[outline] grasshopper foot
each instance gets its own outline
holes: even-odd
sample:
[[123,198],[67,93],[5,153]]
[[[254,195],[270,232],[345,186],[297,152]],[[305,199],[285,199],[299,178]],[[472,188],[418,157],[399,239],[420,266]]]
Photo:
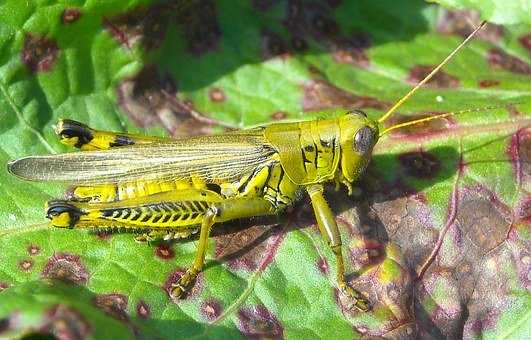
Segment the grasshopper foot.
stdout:
[[194,268],[189,268],[180,278],[177,283],[173,283],[171,287],[170,296],[176,299],[180,299],[184,298],[189,290],[192,286],[197,276],[198,271],[193,269]]
[[341,283],[340,286],[341,291],[349,297],[353,299],[354,301],[353,306],[363,312],[366,312],[370,310],[370,304],[368,300],[359,292],[354,289],[345,283]]

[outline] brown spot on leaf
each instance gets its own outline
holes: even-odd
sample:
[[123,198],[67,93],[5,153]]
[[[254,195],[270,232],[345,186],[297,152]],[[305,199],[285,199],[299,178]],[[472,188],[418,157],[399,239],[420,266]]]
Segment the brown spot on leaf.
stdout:
[[[424,86],[428,88],[441,89],[451,88],[455,88],[459,87],[459,79],[443,71],[438,71]],[[407,80],[409,82],[412,84],[416,84],[423,80],[435,67],[430,65],[415,65],[411,70]]]
[[531,177],[531,129],[521,129],[512,136],[511,141],[507,150],[507,154],[511,159],[516,178],[518,183],[526,183]]
[[182,135],[194,135],[206,133],[210,131],[205,125],[211,125],[216,123],[201,115],[178,97],[175,83],[169,74],[160,74],[155,66],[149,65],[145,67],[134,77],[126,79],[119,84],[117,91],[120,105],[123,111],[137,124],[142,127],[152,126],[156,123],[161,123],[173,136]]
[[471,188],[464,189],[458,203],[455,222],[462,236],[470,241],[478,250],[479,254],[483,255],[490,251],[506,240],[508,232],[512,223],[512,213],[510,209],[503,204],[490,192],[478,186]]
[[79,256],[68,253],[57,252],[51,257],[45,265],[41,274],[43,278],[50,278],[57,279],[78,284],[86,284],[89,276],[85,267],[82,263]]
[[166,244],[161,244],[156,247],[155,251],[155,255],[160,258],[164,260],[168,260],[173,259],[175,255],[174,251],[170,245]]
[[329,266],[327,261],[326,258],[320,256],[316,263],[316,266],[320,273],[324,275],[327,275],[329,271]]
[[202,302],[200,309],[200,312],[206,320],[211,321],[213,321],[217,319],[221,314],[222,309],[220,304],[219,301],[212,299],[208,300],[206,300]]
[[142,319],[146,319],[150,318],[151,314],[150,306],[145,302],[145,301],[141,300],[137,303],[136,310],[137,316]]
[[488,80],[484,79],[486,80],[481,80],[478,82],[478,86],[482,88],[488,88],[498,86],[500,83],[500,81],[496,80]]
[[71,24],[75,22],[81,18],[82,14],[81,10],[78,8],[68,8],[63,11],[63,12],[61,16],[62,22],[66,25]]
[[283,338],[283,328],[277,318],[263,305],[259,305],[253,307],[243,308],[238,311],[238,327],[245,337],[250,338]]
[[19,265],[19,267],[22,271],[26,271],[26,272],[30,270],[33,266],[34,265],[34,261],[31,259],[23,259],[25,260],[21,260],[18,265]]
[[490,66],[495,69],[501,69],[515,73],[529,75],[527,74],[531,74],[531,66],[524,61],[516,57],[511,55],[504,51],[498,48],[494,48],[489,51],[487,56],[487,60]]
[[128,297],[125,295],[117,293],[111,293],[107,294],[100,294],[94,297],[92,302],[94,306],[100,309],[108,315],[122,321],[128,321],[129,317],[127,313]]
[[[391,131],[390,134],[397,137],[406,136],[417,137],[426,136],[446,130],[456,125],[455,120],[451,117],[445,117],[440,119],[436,119],[404,127]],[[389,127],[403,123],[409,122],[415,120],[429,117],[441,114],[441,112],[430,112],[426,113],[422,113],[411,115],[404,115],[396,112],[392,117],[389,118],[384,126]]]
[[526,48],[530,53],[531,51],[531,33],[529,34],[528,34],[519,38],[519,41],[525,49]]
[[226,98],[225,94],[221,89],[217,88],[211,88],[209,92],[209,96],[212,102],[222,102],[226,100]]
[[49,72],[57,60],[59,53],[59,49],[56,42],[50,38],[38,35],[26,34],[23,48],[21,54],[21,60],[31,72],[35,73],[42,72]]
[[141,42],[148,50],[158,48],[163,40],[165,35],[165,30],[169,21],[169,17],[172,13],[172,9],[171,5],[158,4],[148,7],[140,6],[128,12],[117,15],[110,18],[104,18],[103,23],[105,27],[116,40],[130,50],[136,42]]
[[336,62],[354,65],[363,68],[368,68],[370,65],[370,61],[365,51],[371,45],[370,38],[366,33],[357,33],[348,38],[343,38],[334,43],[332,50],[332,56]]
[[41,335],[46,334],[53,335],[52,338],[63,339],[86,339],[91,338],[91,328],[88,321],[80,311],[69,306],[59,304],[45,312],[44,324],[39,327],[38,331]]
[[344,109],[365,108],[386,109],[390,104],[377,100],[376,98],[363,96],[357,96],[349,92],[343,90],[323,80],[313,80],[305,84],[303,89],[304,93],[304,96],[302,100],[302,106],[304,111],[316,111],[333,108]]
[[0,292],[10,287],[9,286],[8,284],[4,282],[0,282]]
[[221,30],[219,26],[215,2],[211,0],[202,0],[204,1],[192,2],[177,12],[177,21],[183,30],[185,39],[187,43],[188,52],[199,55],[216,49],[222,34]]
[[287,117],[287,113],[283,111],[278,111],[272,114],[272,118],[276,120],[281,120],[286,118]]
[[[480,24],[481,20],[479,13],[477,11],[467,10],[459,10],[455,11],[445,11],[444,15],[440,17],[437,27],[438,31],[444,34],[457,34],[464,38],[468,37],[479,24]],[[476,36],[477,38],[494,44],[499,43],[504,34],[504,30],[503,26],[490,23],[488,25],[478,32]]]
[[273,227],[269,227],[265,228],[261,225],[257,226],[252,226],[236,233],[222,232],[227,228],[231,227],[227,225],[220,228],[220,235],[215,238],[216,245],[215,252],[217,260],[221,262],[226,262],[228,266],[234,269],[242,269],[250,271],[256,270],[266,257],[264,254],[268,254],[272,257],[276,252],[277,240],[273,235],[279,232],[279,228]]
[[441,163],[439,159],[434,155],[430,153],[421,150],[419,151],[414,151],[401,154],[398,157],[400,163],[404,170],[406,174],[410,176],[419,178],[428,179],[436,177],[441,167]]
[[36,245],[32,244],[28,246],[27,249],[28,254],[31,256],[37,255],[40,251],[40,247]]
[[162,288],[172,300],[173,302],[177,303],[182,300],[189,300],[197,298],[200,294],[203,288],[203,276],[202,272],[199,273],[194,281],[185,293],[181,299],[177,299],[173,298],[170,294],[172,289],[172,285],[177,283],[181,277],[186,271],[188,269],[180,267],[170,273]]
[[303,37],[311,37],[321,42],[328,43],[337,38],[340,32],[340,27],[333,18],[333,10],[326,2],[304,2],[292,0],[288,2],[288,12],[287,19],[283,22],[287,28],[294,36]]

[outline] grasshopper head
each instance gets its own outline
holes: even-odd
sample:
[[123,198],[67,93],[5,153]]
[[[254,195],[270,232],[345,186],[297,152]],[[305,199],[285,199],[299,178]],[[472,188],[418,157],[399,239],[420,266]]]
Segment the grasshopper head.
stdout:
[[378,124],[367,117],[367,116],[362,110],[354,110],[349,112],[344,116],[339,119],[341,138],[341,162],[340,167],[342,176],[349,182],[353,182],[361,176],[368,164],[371,158],[372,150],[378,139],[379,133]]

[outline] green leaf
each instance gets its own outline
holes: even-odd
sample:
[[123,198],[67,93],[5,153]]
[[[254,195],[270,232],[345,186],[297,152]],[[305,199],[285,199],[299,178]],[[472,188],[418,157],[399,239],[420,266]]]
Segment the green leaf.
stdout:
[[[460,115],[394,131],[379,142],[368,170],[350,198],[343,190],[326,192],[341,230],[349,282],[371,300],[374,310],[365,314],[349,308],[352,301],[337,290],[334,255],[317,231],[308,199],[303,199],[289,212],[278,217],[243,220],[216,227],[210,242],[205,269],[187,298],[176,302],[169,299],[167,288],[193,260],[197,238],[166,244],[137,244],[129,234],[111,234],[49,228],[43,212],[44,201],[63,196],[66,188],[56,184],[23,182],[8,174],[5,166],[0,167],[0,301],[0,335],[33,333],[49,324],[51,310],[60,305],[70,330],[78,330],[79,320],[92,329],[150,338],[267,336],[280,337],[349,338],[363,336],[447,338],[500,337],[528,338],[528,254],[531,169],[529,163],[531,92],[531,30],[529,25],[503,26],[490,25],[387,121],[386,126],[429,114],[478,108]],[[158,3],[147,1],[64,2],[52,5],[45,1],[24,2],[7,0],[0,5],[0,163],[29,155],[71,151],[55,137],[53,126],[60,117],[78,120],[100,129],[155,135],[182,135],[220,132],[226,129],[275,122],[281,119],[296,120],[338,116],[353,108],[364,109],[375,120],[453,50],[472,29],[469,12],[450,12],[422,1],[215,1],[178,1]],[[22,314],[24,323],[10,322]],[[496,104],[498,109],[479,109]]]
[[528,14],[531,9],[531,3],[527,0],[474,0],[429,0],[427,1],[439,3],[450,8],[462,10],[466,9],[469,10],[471,9],[480,12],[483,19],[493,23],[506,25],[523,24],[531,25],[531,16]]

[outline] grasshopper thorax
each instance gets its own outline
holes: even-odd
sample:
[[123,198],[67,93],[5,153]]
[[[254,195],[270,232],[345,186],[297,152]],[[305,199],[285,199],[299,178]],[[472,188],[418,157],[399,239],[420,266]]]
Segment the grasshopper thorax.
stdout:
[[362,111],[358,110],[354,110],[339,118],[339,126],[341,139],[340,143],[341,147],[341,159],[339,171],[342,172],[339,175],[349,182],[355,181],[362,175],[368,164],[371,158],[373,148],[378,139],[379,131],[377,122],[372,120]]

